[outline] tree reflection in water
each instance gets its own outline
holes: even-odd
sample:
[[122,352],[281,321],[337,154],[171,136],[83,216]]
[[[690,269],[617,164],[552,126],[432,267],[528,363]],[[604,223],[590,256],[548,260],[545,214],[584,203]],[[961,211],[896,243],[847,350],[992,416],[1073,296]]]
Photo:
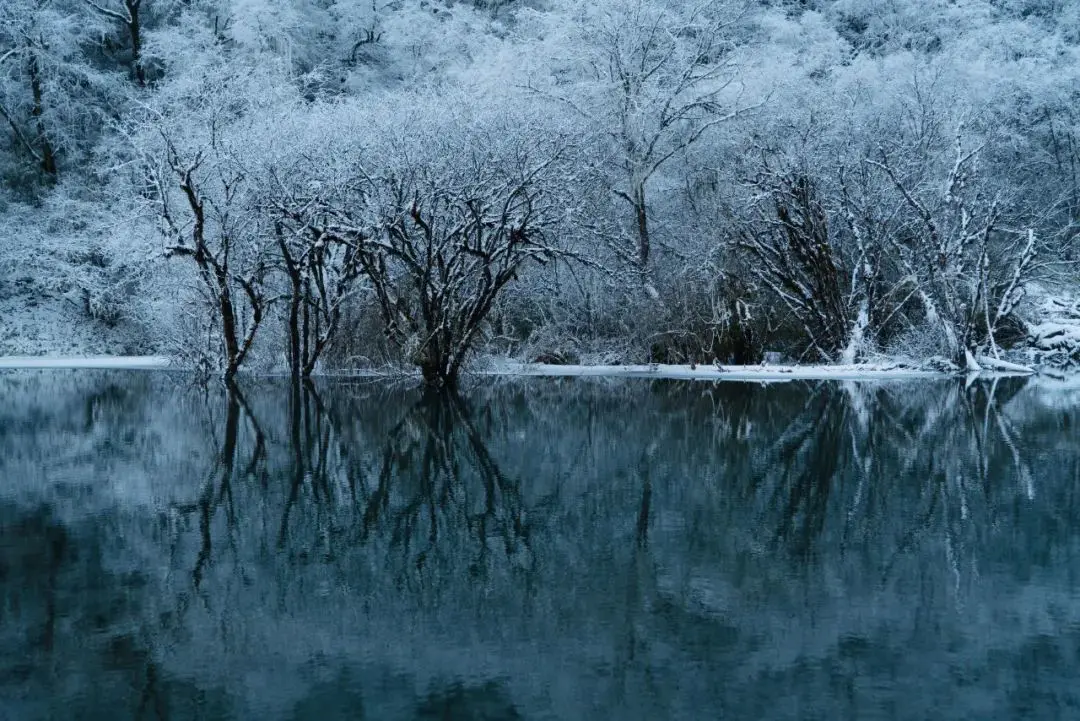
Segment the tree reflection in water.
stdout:
[[0,664],[0,696],[20,699],[0,712],[26,717],[75,714],[83,718],[513,718],[597,716],[623,719],[732,715],[766,719],[872,715],[891,708],[896,717],[1034,716],[1078,699],[1070,679],[1080,613],[1080,506],[1076,498],[1080,455],[1072,437],[1080,406],[1038,384],[1015,382],[748,385],[563,381],[493,384],[456,397],[350,382],[296,385],[266,381],[198,390],[173,377],[76,375],[0,377],[10,403],[0,411],[0,595],[5,613],[0,639],[13,650]]

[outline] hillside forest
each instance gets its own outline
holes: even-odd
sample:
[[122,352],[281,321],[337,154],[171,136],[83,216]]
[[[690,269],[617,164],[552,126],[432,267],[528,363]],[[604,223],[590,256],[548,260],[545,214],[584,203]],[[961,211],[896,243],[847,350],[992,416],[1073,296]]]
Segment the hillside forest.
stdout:
[[480,356],[552,363],[759,363],[767,353],[803,363],[854,363],[896,358],[969,369],[981,357],[1064,366],[1080,359],[1080,301],[1076,289],[1080,211],[1080,0],[176,0],[2,0],[0,15],[0,354],[163,354],[211,373],[292,369],[296,375],[370,367],[414,367],[432,385],[450,385]]

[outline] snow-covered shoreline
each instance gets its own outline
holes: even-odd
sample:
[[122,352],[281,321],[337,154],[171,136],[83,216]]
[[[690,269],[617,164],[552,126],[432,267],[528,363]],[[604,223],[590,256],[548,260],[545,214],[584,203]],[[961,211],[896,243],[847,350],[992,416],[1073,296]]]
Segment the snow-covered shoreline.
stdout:
[[[689,380],[736,381],[847,380],[922,379],[939,379],[955,377],[958,373],[909,367],[893,363],[871,363],[844,365],[755,365],[751,366],[681,365],[656,364],[644,365],[566,365],[532,364],[509,361],[499,361],[479,373],[483,375],[506,376],[560,377],[632,377]],[[1030,375],[1030,371],[982,370],[979,375],[995,377],[1014,375]]]
[[[911,379],[940,379],[955,377],[959,373],[910,366],[897,363],[870,363],[839,365],[762,365],[740,366],[649,364],[621,365],[562,365],[520,362],[506,359],[489,359],[473,374],[480,376],[523,377],[590,377],[725,381],[764,381],[827,380],[850,381]],[[185,370],[165,356],[92,356],[88,357],[0,356],[0,370],[39,369],[80,370],[100,369],[105,370]],[[977,374],[981,377],[995,377],[1032,375],[1031,371],[1020,366],[984,369]],[[366,368],[322,374],[326,377],[383,377],[387,375]],[[250,373],[255,376],[267,374]]]
[[163,369],[173,367],[169,358],[164,356],[114,356],[66,357],[22,356],[0,356],[0,369],[123,369],[140,370]]

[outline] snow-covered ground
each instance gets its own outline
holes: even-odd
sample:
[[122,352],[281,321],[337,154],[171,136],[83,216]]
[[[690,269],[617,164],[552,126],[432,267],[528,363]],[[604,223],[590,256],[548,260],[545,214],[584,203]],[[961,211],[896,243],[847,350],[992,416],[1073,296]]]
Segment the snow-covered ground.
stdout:
[[[852,380],[940,378],[952,375],[943,371],[914,367],[893,363],[874,363],[843,365],[758,365],[754,366],[678,365],[657,364],[643,365],[569,365],[531,364],[505,359],[489,359],[476,374],[494,376],[580,377],[630,377],[693,380],[747,381]],[[81,356],[59,357],[29,356],[0,356],[0,369],[154,369],[179,368],[167,356]],[[997,376],[1031,374],[1025,367],[1003,363],[1001,368],[981,371],[980,375]],[[356,375],[377,375],[367,370]]]
[[1059,290],[1052,293],[1038,287],[1033,294],[1037,297],[1033,303],[1035,308],[1033,322],[1028,325],[1028,342],[1033,349],[1060,365],[1080,359],[1080,296]]
[[4,356],[0,356],[0,369],[158,369],[170,367],[170,359],[162,356],[113,356],[79,357]]
[[144,333],[131,322],[123,321],[111,326],[88,317],[73,297],[62,295],[27,277],[25,284],[5,285],[0,281],[0,356],[64,356],[68,357],[130,355],[150,350],[140,338]]
[[[528,364],[508,360],[490,361],[481,373],[488,375],[504,375],[566,377],[588,376],[745,381],[836,380],[910,379],[915,378],[941,378],[950,374],[940,371],[916,368],[893,363],[875,363],[844,365],[761,365],[757,366],[673,365],[660,364],[642,365],[597,365],[593,366],[573,365]],[[991,375],[1013,374],[1003,369],[984,373]],[[1017,368],[1015,374],[1028,373]]]

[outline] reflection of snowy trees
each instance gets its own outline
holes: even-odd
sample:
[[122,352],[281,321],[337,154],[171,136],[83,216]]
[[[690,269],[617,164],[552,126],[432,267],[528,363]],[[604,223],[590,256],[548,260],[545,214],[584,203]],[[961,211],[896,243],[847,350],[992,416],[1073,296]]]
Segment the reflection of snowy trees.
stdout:
[[[966,669],[996,683],[973,687],[986,697],[1016,704],[1036,691],[1068,700],[1067,669],[1049,663],[1038,680],[1016,671],[1039,637],[1049,658],[1067,651],[1050,631],[1078,619],[1064,572],[1080,559],[1074,478],[1080,460],[1062,439],[1077,411],[1047,408],[1039,387],[1016,384],[722,384],[545,382],[499,385],[450,396],[349,384],[189,390],[160,378],[41,382],[37,377],[0,379],[12,404],[0,412],[0,475],[12,480],[2,502],[0,595],[9,614],[0,638],[33,661],[3,660],[4,676],[62,701],[90,682],[142,717],[181,716],[198,695],[223,713],[284,717],[342,702],[377,716],[403,697],[416,701],[411,713],[484,708],[531,718],[540,709],[571,717],[596,704],[624,718],[686,717],[703,708],[764,718],[792,718],[794,711],[776,703],[777,688],[861,707],[879,697],[831,686],[828,679],[889,679],[893,702],[962,716],[972,699],[941,678],[926,679],[926,665]],[[47,669],[61,662],[81,669],[61,686]],[[573,690],[553,697],[546,691],[568,682]]]

